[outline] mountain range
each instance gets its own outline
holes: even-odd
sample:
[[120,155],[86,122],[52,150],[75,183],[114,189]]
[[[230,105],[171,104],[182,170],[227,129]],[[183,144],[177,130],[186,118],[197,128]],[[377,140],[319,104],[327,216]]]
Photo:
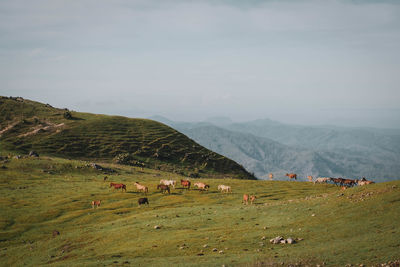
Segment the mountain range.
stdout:
[[227,118],[212,118],[203,122],[175,122],[160,116],[151,117],[178,130],[202,145],[234,160],[242,165],[260,179],[267,179],[269,173],[273,173],[276,179],[286,179],[285,174],[289,172],[297,173],[302,181],[309,175],[316,177],[337,177],[356,178],[365,177],[379,181],[385,181],[397,179],[400,169],[400,130],[394,129],[358,128],[329,126],[309,126],[285,124],[267,119],[236,123]]

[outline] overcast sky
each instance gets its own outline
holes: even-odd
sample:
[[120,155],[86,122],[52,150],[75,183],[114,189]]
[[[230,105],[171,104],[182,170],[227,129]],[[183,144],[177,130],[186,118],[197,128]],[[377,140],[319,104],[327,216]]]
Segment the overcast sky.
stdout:
[[328,124],[400,128],[400,1],[217,1],[144,0],[140,1],[118,0],[109,1],[103,0],[35,0],[0,0],[0,95],[18,96],[80,111],[125,115],[131,117],[146,117],[158,114],[173,120],[200,120],[215,116],[227,116],[237,121],[269,118],[286,122],[308,124]]

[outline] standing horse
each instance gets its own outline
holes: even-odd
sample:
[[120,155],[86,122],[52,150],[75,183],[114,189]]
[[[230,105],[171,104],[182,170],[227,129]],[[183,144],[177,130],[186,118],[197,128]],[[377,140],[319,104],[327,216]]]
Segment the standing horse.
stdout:
[[181,179],[180,181],[182,186],[184,187],[188,187],[186,188],[190,189],[191,183],[189,180],[183,180]]
[[351,179],[344,179],[344,181],[342,183],[343,186],[346,186],[351,187],[355,185],[356,183],[356,181]]
[[166,185],[168,186],[172,186],[175,190],[176,181],[174,180],[166,180],[162,179],[161,181],[160,179],[160,184]]
[[162,194],[163,193],[168,192],[169,195],[170,193],[170,187],[168,185],[160,184],[157,186],[157,189],[161,189]]
[[198,189],[202,190],[200,191],[207,190],[211,187],[210,186],[206,184],[201,182],[196,182],[198,183],[194,183],[194,186],[198,187]]
[[148,193],[148,187],[145,186],[140,184],[137,182],[135,182],[134,185],[136,186],[137,190],[142,191],[146,194]]
[[246,205],[248,205],[249,195],[248,194],[244,194],[243,197],[242,203]]
[[331,180],[331,178],[325,177],[318,177],[320,178],[316,178],[314,182],[314,184],[319,183],[326,183]]
[[331,181],[336,185],[344,186],[343,185],[343,183],[345,179],[341,178],[330,178]]
[[91,202],[91,203],[93,209],[95,205],[96,207],[96,208],[100,206],[101,202],[101,200],[95,200]]
[[255,195],[251,195],[250,198],[250,203],[253,204],[254,200],[255,202],[256,196]]
[[297,180],[297,175],[294,173],[286,173],[285,177],[286,176],[288,176],[290,180],[295,179],[293,180]]
[[138,204],[139,206],[143,204],[145,204],[149,205],[149,203],[148,198],[139,198],[138,200]]
[[218,190],[222,191],[220,192],[225,192],[223,191],[228,192],[232,192],[231,189],[231,187],[229,186],[223,185],[219,185],[218,188]]
[[126,185],[121,183],[120,184],[112,183],[111,181],[110,186],[110,187],[114,187],[114,189],[121,189],[121,193],[124,189],[126,193]]

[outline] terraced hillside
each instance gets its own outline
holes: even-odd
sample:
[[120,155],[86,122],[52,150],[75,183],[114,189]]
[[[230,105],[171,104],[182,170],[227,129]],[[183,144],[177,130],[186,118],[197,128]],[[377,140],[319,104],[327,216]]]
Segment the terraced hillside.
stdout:
[[[400,212],[400,182],[396,181],[351,188],[344,191],[333,185],[296,182],[201,178],[201,181],[210,184],[210,190],[203,192],[195,189],[187,190],[178,185],[168,196],[155,189],[160,179],[167,178],[181,179],[185,177],[172,173],[132,166],[102,163],[105,167],[117,170],[104,181],[104,172],[87,167],[87,162],[52,157],[26,158],[3,157],[9,154],[0,152],[0,246],[0,266],[242,266],[350,266],[376,266],[400,259],[400,248],[398,216]],[[271,244],[269,240],[279,236],[296,240],[295,244]],[[242,205],[242,197],[244,193],[257,195],[254,205]],[[127,193],[111,189],[108,182],[121,182],[127,185]],[[133,185],[136,180],[150,189],[147,195],[136,190]],[[216,189],[220,183],[232,186],[232,193],[221,193]],[[138,206],[137,202],[139,197],[148,197],[149,206]],[[99,208],[91,208],[91,200],[102,200]]]
[[0,97],[0,145],[2,149],[24,153],[34,150],[44,154],[79,159],[101,159],[131,165],[144,166],[164,170],[172,171],[194,177],[201,176],[205,174],[217,177],[229,177],[245,179],[256,179],[242,167],[231,160],[199,145],[179,132],[161,123],[144,119],[134,119],[118,116],[109,116],[75,112],[64,109],[53,108],[52,106],[20,98],[14,98]]

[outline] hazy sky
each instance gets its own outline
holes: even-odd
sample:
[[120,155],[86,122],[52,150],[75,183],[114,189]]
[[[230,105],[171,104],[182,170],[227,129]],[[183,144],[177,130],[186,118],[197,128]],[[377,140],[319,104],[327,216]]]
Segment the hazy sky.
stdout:
[[363,126],[400,127],[400,1],[211,1],[147,0],[139,1],[117,0],[110,1],[102,0],[35,0],[0,0],[0,95],[19,96],[81,111],[143,117],[159,114],[174,120],[200,120],[213,116],[228,116],[235,120],[247,120],[267,118],[289,122]]

